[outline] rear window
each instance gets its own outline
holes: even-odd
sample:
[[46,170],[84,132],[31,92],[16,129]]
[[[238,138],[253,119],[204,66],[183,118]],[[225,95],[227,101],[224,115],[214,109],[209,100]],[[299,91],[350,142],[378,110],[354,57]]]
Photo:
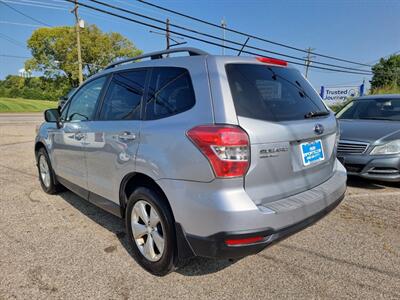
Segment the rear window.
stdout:
[[226,64],[226,71],[237,115],[249,118],[278,122],[304,119],[306,114],[312,112],[326,112],[327,110],[320,97],[310,85],[297,70],[285,68],[267,66],[255,64]]

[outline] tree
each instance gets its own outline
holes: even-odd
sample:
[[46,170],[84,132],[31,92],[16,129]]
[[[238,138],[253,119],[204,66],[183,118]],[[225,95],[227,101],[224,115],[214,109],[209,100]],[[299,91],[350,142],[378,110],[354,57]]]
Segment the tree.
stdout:
[[398,87],[400,84],[400,55],[393,55],[386,59],[382,57],[379,62],[372,67],[373,77],[371,81],[371,89],[374,90],[390,86],[394,87]]
[[[53,78],[61,76],[66,76],[72,86],[78,86],[78,73],[76,39],[75,27],[61,26],[63,27],[44,28],[40,28],[34,31],[28,42],[28,47],[31,51],[33,58],[25,62],[25,70],[42,72],[45,76]],[[143,52],[136,48],[131,41],[116,32],[104,33],[95,25],[90,25],[81,30],[81,47],[84,76],[87,77],[94,74],[116,59],[120,59],[138,55]]]
[[13,75],[8,75],[4,80],[0,80],[0,97],[18,98],[19,97],[30,99],[55,100],[53,101],[59,100],[59,97],[64,95],[72,88],[68,80],[65,80],[65,77],[57,76],[56,78],[44,77],[45,76],[37,77],[24,77]]

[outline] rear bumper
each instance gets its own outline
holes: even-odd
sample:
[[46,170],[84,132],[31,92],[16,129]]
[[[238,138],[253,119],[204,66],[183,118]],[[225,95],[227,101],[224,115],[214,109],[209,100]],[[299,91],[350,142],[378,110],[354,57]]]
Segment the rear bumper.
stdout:
[[384,155],[378,156],[362,155],[358,155],[352,154],[346,155],[339,153],[338,157],[344,164],[347,170],[348,175],[358,176],[363,178],[383,181],[392,182],[400,182],[400,155]]
[[[208,237],[200,237],[186,234],[186,238],[195,255],[204,257],[221,258],[239,258],[258,253],[267,247],[296,233],[312,225],[321,219],[334,209],[344,199],[344,193],[335,201],[321,211],[293,225],[277,230],[270,228],[266,228],[261,230],[255,231],[229,232],[221,232]],[[255,244],[236,246],[229,246],[224,242],[229,239],[240,239],[258,236],[266,237],[264,241]]]
[[[177,226],[177,233],[181,237],[179,243],[186,246],[194,255],[212,257],[239,257],[258,252],[267,246],[308,226],[318,220],[340,203],[346,190],[346,182],[347,178],[345,169],[340,163],[336,163],[333,174],[328,180],[313,188],[286,198],[260,205],[256,205],[246,192],[240,179],[224,180],[217,180],[207,183],[162,180],[158,181],[170,202]],[[260,236],[266,237],[259,244],[248,246],[227,246],[224,240],[249,237]]]

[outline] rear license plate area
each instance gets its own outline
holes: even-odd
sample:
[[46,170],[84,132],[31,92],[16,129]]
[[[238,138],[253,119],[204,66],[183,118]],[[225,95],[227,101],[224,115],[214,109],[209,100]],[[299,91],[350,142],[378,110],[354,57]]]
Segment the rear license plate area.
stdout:
[[313,164],[324,160],[325,159],[324,154],[323,148],[321,140],[316,140],[312,141],[303,143],[300,144],[302,160],[304,166],[308,166]]

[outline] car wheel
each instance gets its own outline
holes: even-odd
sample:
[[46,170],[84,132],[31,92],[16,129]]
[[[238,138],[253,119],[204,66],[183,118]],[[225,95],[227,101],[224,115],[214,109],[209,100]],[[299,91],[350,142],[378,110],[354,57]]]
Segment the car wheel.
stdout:
[[132,247],[135,260],[146,270],[151,273],[158,276],[164,276],[175,269],[176,249],[176,243],[174,222],[170,209],[166,203],[166,198],[153,190],[146,187],[139,187],[130,195],[126,209],[126,227],[130,243]]
[[49,157],[46,150],[44,148],[40,148],[38,152],[36,157],[37,161],[37,165],[39,174],[39,180],[43,191],[49,194],[55,194],[60,191],[60,185],[55,178],[54,172],[51,165]]

